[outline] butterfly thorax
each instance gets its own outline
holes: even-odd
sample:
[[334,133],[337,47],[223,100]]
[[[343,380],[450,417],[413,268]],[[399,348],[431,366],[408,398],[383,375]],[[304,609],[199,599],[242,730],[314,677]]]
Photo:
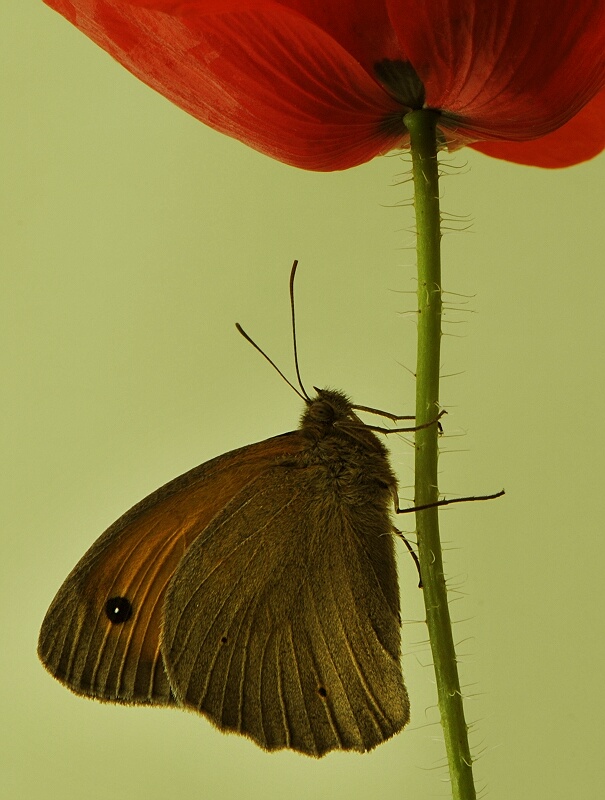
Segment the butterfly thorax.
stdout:
[[299,456],[299,464],[306,467],[320,467],[324,475],[331,483],[334,494],[350,505],[366,504],[368,500],[383,507],[389,504],[397,485],[395,477],[389,465],[387,450],[374,433],[355,415],[351,403],[343,393],[327,389],[318,391],[317,397],[310,400],[301,420],[300,431],[308,445]]

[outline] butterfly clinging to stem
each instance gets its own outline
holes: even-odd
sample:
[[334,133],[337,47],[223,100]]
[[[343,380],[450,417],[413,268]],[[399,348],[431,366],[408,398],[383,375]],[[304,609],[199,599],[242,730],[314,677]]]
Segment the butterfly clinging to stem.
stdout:
[[[67,577],[48,610],[40,632],[38,651],[45,668],[75,693],[117,703],[180,707],[201,713],[222,730],[243,734],[267,750],[288,748],[316,757],[337,749],[367,752],[402,729],[409,720],[409,704],[400,666],[400,613],[391,510],[397,509],[397,484],[386,449],[375,433],[387,430],[363,423],[355,412],[376,410],[354,405],[340,392],[323,388],[310,398],[300,379],[294,332],[295,365],[304,409],[298,429],[219,455],[164,485],[133,507],[100,536]],[[293,287],[296,261],[289,280],[294,328]]]

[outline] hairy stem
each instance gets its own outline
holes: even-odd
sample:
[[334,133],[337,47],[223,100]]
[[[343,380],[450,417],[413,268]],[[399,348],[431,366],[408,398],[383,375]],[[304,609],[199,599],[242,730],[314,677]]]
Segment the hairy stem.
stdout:
[[[414,184],[414,198],[417,232],[418,301],[418,335],[416,385],[416,424],[420,425],[436,419],[439,412],[439,377],[442,309],[440,249],[441,241],[436,126],[439,114],[428,110],[417,110],[407,114],[403,120],[410,134]],[[427,624],[435,671],[439,706],[454,800],[475,800],[476,796],[472,772],[472,765],[447,598],[440,541],[438,508],[433,507],[416,512],[419,557],[423,586]],[[415,437],[415,506],[425,506],[438,501],[438,426],[435,424],[417,431]]]

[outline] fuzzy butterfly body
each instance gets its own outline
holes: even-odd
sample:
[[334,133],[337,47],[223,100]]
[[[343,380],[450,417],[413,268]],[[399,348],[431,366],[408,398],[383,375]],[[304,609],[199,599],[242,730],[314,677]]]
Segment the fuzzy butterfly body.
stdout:
[[299,429],[219,456],[166,484],[127,512],[96,541],[66,579],[50,607],[41,628],[38,652],[47,669],[74,692],[107,701],[181,707],[202,713],[221,729],[241,733],[268,750],[289,748],[318,757],[333,749],[367,751],[391,737],[409,721],[409,704],[401,673],[399,596],[390,513],[397,487],[384,446],[355,414],[348,399],[337,391],[321,390],[307,405]]

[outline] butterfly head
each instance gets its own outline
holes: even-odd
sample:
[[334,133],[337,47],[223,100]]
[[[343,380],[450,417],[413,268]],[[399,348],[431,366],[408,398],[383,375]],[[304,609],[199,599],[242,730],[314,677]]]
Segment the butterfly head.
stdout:
[[321,438],[334,432],[344,424],[363,425],[352,409],[351,401],[340,391],[328,389],[316,389],[317,395],[306,400],[307,406],[302,416],[301,423],[301,428],[309,438]]

